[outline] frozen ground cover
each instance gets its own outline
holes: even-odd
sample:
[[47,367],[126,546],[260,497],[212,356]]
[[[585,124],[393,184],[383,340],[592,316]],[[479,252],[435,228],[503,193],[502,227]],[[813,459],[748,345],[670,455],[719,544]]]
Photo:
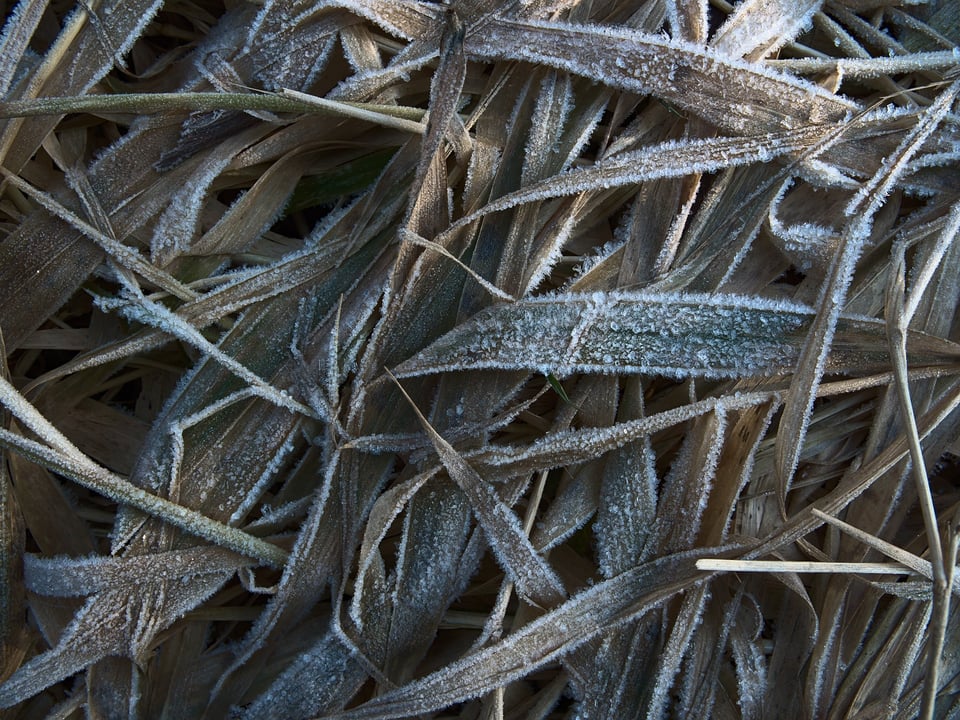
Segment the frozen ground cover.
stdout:
[[952,611],[960,520],[960,171],[960,9],[950,0],[508,0],[167,0],[8,3],[0,41],[0,397],[0,712],[12,718],[588,718],[952,718],[960,716],[960,625]]

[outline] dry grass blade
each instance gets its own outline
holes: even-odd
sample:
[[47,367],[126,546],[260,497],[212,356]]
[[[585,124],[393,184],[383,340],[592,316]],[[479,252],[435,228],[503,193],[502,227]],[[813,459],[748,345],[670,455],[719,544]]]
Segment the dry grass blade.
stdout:
[[886,308],[891,355],[896,377],[896,385],[910,450],[912,469],[928,542],[933,584],[933,594],[929,640],[927,646],[927,677],[921,710],[922,720],[930,720],[934,713],[936,696],[939,690],[940,662],[949,614],[952,577],[953,567],[946,568],[939,525],[928,479],[907,378],[906,343],[906,328],[910,319],[904,305],[904,263],[902,246],[895,244],[894,251],[896,257],[891,266]]
[[[22,626],[26,595],[23,579],[23,556],[25,548],[25,530],[5,458],[0,458],[0,525],[0,538],[2,557],[0,568],[0,620],[0,677],[4,680],[12,674],[22,661],[25,650],[26,634]],[[5,379],[10,376],[4,359],[0,372]],[[4,347],[0,336],[0,348]]]
[[[802,123],[822,123],[838,119],[854,108],[848,103],[817,88],[730,58],[678,41],[617,28],[583,27],[570,24],[522,22],[508,19],[498,19],[481,25],[467,36],[467,50],[481,56],[541,63],[569,72],[599,79],[614,87],[643,95],[653,95],[696,114],[719,127],[742,133],[771,130]],[[724,88],[737,86],[743,95],[731,102]]]
[[714,50],[733,56],[746,56],[757,59],[768,56],[796,37],[811,20],[822,4],[819,0],[806,0],[802,2],[784,2],[765,0],[753,0],[738,5],[734,12],[712,38],[711,46]]
[[530,543],[516,515],[502,501],[493,490],[450,444],[441,437],[416,407],[409,395],[399,386],[405,397],[414,409],[418,419],[430,438],[441,460],[451,477],[468,497],[481,525],[485,530],[489,542],[523,598],[548,608],[559,603],[567,596],[562,584],[548,564]]
[[423,116],[423,112],[414,108],[406,109],[388,105],[376,105],[327,100],[290,89],[283,89],[277,93],[151,93],[97,96],[49,97],[0,103],[0,117],[5,118],[56,115],[81,112],[150,114],[174,111],[195,111],[234,110],[305,114],[320,113],[363,120],[408,132],[423,134],[426,128],[415,120]]
[[119,1],[18,0],[0,31],[0,411],[0,704],[11,717],[267,718],[731,718],[951,718],[960,704],[960,625],[950,613],[960,518],[960,205],[956,3],[871,0],[543,0]]
[[781,434],[777,449],[781,507],[786,503],[784,499],[797,463],[802,439],[805,433],[816,387],[820,381],[841,308],[846,297],[853,271],[863,251],[875,220],[875,215],[899,176],[906,171],[906,165],[949,110],[960,89],[960,82],[955,82],[921,117],[919,123],[903,138],[894,155],[885,159],[879,170],[859,189],[844,211],[849,219],[830,267],[830,272],[820,294],[817,315],[798,360],[798,368],[781,422]]
[[881,574],[885,575],[908,574],[913,569],[893,563],[848,563],[793,561],[767,561],[757,560],[745,561],[714,559],[706,559],[697,561],[697,569],[716,571],[745,572],[821,573],[866,574]]
[[[731,377],[789,371],[799,356],[798,342],[810,325],[813,312],[801,305],[772,302],[768,299],[718,295],[594,293],[549,296],[498,307],[471,319],[395,369],[398,377],[477,369],[531,370],[563,376],[572,373],[655,373],[676,377]],[[855,341],[845,344],[851,348],[863,347],[862,356],[834,360],[835,368],[847,363],[867,370],[877,352],[877,347]],[[877,343],[880,326],[851,322],[841,324],[840,335],[872,335]],[[944,347],[948,357],[953,354],[950,347]]]
[[180,505],[151,494],[95,464],[44,418],[4,379],[0,377],[0,400],[20,422],[43,439],[46,445],[28,439],[6,429],[0,430],[0,440],[6,448],[20,452],[33,461],[61,473],[117,502],[132,506],[159,517],[189,532],[275,566],[282,566],[287,556],[282,549],[205,517]]
[[[356,718],[399,718],[428,712],[477,695],[500,685],[577,648],[603,629],[611,627],[643,614],[665,602],[682,590],[694,587],[706,578],[691,570],[694,558],[685,556],[667,557],[651,565],[640,566],[585,591],[489,648],[467,656],[451,666],[352,710],[332,716],[344,720]],[[644,586],[639,595],[634,592]]]
[[33,0],[16,6],[14,11],[6,20],[7,24],[0,39],[0,88],[0,96],[6,96],[15,75],[19,60],[23,55],[42,18],[48,4],[48,0]]

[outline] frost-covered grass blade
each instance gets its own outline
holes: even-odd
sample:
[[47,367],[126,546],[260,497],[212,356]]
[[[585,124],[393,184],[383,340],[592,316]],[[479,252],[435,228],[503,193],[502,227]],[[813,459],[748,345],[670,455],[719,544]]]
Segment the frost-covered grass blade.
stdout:
[[960,413],[960,192],[957,181],[960,34],[955,3],[576,0],[157,2],[19,0],[0,29],[0,447],[0,703],[12,717],[268,718],[363,717],[580,718],[949,717],[960,704],[960,624],[953,621]]

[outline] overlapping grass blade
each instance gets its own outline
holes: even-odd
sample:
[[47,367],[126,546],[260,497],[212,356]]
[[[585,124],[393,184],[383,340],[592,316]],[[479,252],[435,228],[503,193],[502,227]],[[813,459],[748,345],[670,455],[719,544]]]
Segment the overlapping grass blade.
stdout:
[[[387,717],[948,717],[957,705],[958,626],[948,612],[956,544],[958,373],[957,25],[952,3],[855,2],[556,0],[429,2],[425,0],[67,3],[20,0],[0,34],[0,327],[5,354],[0,502],[0,700],[16,716],[248,718]],[[907,580],[858,573],[889,554],[918,572]],[[697,570],[697,560],[733,560],[763,573]],[[799,567],[845,569],[824,577],[788,572]]]

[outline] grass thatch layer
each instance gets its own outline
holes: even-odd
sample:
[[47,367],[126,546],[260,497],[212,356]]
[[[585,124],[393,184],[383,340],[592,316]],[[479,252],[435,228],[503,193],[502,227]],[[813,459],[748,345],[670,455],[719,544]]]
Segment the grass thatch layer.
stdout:
[[950,612],[958,533],[960,219],[959,12],[956,2],[721,0],[462,0],[446,4],[408,0],[92,0],[84,4],[23,0],[9,11],[0,44],[0,326],[4,348],[0,482],[0,704],[11,717],[270,718],[899,718],[960,717],[960,625]]

